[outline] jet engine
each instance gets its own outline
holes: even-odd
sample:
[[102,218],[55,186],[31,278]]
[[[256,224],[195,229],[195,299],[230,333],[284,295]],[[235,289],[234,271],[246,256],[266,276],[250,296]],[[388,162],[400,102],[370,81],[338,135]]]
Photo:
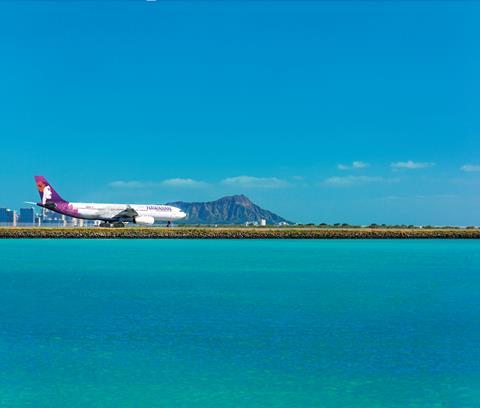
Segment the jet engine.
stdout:
[[151,216],[138,216],[134,218],[134,223],[142,225],[153,225],[155,221],[155,219]]

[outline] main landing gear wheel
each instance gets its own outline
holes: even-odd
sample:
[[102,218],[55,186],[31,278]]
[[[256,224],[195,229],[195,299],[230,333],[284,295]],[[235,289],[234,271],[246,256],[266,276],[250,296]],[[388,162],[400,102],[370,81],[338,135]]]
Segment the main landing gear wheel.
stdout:
[[99,227],[108,228],[120,228],[125,227],[125,224],[122,222],[112,222],[114,223],[107,222],[103,222],[99,224]]
[[172,222],[170,221],[168,221],[166,226],[168,227],[172,227]]

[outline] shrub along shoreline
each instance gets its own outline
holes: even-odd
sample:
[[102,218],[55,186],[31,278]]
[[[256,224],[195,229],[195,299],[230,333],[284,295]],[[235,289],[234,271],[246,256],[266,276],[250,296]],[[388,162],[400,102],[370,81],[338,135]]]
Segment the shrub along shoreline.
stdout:
[[0,238],[40,238],[53,239],[57,238],[66,239],[480,239],[480,229],[440,228],[417,228],[413,229],[393,228],[277,228],[259,227],[255,228],[237,227],[218,228],[208,227],[186,227],[164,228],[159,227],[109,228],[64,228],[30,227],[26,228],[18,227],[5,227],[0,229]]

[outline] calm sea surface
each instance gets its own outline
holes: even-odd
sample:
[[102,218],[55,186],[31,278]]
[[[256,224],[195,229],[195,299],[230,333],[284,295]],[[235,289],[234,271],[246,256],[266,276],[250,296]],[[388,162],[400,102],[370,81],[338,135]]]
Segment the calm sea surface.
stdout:
[[411,241],[197,240],[0,240],[0,406],[11,407],[453,407],[480,407],[480,241]]

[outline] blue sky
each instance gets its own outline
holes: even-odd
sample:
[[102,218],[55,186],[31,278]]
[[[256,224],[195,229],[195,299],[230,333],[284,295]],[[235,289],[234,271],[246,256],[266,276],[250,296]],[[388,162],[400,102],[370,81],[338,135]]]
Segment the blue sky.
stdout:
[[19,208],[24,200],[37,199],[32,175],[44,174],[68,200],[77,201],[163,202],[179,200],[204,201],[230,194],[245,194],[258,204],[294,221],[305,222],[452,224],[480,224],[480,49],[480,4],[472,1],[342,2],[312,1],[156,2],[132,1],[1,1],[0,6],[0,69],[1,205]]

